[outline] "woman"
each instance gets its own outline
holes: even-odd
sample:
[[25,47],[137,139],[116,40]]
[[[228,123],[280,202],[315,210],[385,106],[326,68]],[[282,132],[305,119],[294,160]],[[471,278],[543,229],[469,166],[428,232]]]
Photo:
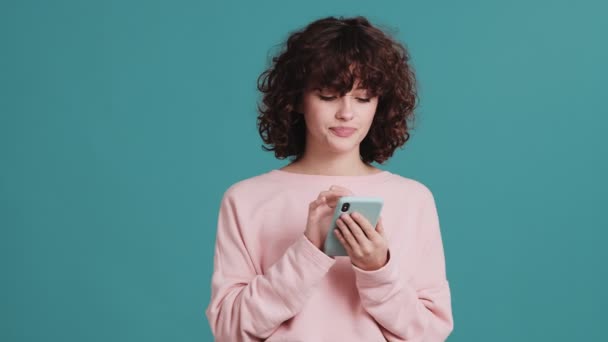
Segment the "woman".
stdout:
[[[289,165],[234,183],[224,194],[219,211],[211,299],[206,314],[217,341],[444,341],[453,329],[450,290],[446,275],[444,253],[435,201],[431,192],[423,183],[371,166],[372,162],[383,163],[409,139],[407,119],[412,119],[416,100],[415,78],[405,48],[362,17],[339,19],[328,16],[289,36],[284,50],[260,77],[259,88],[263,95],[263,106],[259,107],[258,126],[261,137],[278,159],[291,158]],[[330,220],[338,199],[346,195],[376,196],[385,199],[381,217],[375,227],[362,215],[343,215],[334,233],[348,253],[348,257],[330,257],[323,252],[323,243],[330,230]]]

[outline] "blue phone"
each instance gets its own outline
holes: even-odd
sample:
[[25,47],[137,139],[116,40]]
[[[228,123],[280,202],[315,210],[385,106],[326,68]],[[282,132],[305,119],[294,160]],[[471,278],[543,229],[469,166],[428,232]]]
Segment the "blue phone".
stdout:
[[324,243],[324,252],[330,256],[347,256],[348,254],[338,239],[335,235],[334,230],[337,229],[336,220],[344,213],[348,213],[357,212],[361,214],[375,227],[379,218],[383,205],[383,199],[379,197],[347,196],[342,196],[338,201],[332,218],[331,225]]

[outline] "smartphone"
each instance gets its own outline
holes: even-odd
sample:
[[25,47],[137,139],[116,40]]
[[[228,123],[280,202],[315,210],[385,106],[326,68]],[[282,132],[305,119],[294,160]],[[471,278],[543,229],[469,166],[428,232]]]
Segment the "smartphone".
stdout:
[[324,252],[330,256],[347,256],[348,254],[338,239],[335,235],[334,230],[338,229],[336,223],[341,214],[348,213],[357,212],[362,215],[375,227],[379,218],[384,203],[382,198],[378,197],[348,196],[344,196],[339,198],[332,218],[331,225],[324,243]]

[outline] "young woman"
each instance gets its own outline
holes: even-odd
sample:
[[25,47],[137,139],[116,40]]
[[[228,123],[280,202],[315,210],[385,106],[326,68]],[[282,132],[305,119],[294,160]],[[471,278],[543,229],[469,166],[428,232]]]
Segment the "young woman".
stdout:
[[[363,17],[347,18],[328,17],[316,21],[289,36],[284,49],[257,82],[263,95],[263,106],[259,107],[258,126],[261,137],[278,159],[292,158],[288,165],[235,183],[224,192],[218,219],[211,300],[206,312],[212,332],[219,341],[444,341],[453,329],[450,290],[446,275],[444,254],[436,205],[431,191],[420,182],[371,166],[372,162],[383,163],[409,139],[408,119],[412,119],[417,97],[414,75],[406,49]],[[362,215],[344,214],[337,223],[338,229],[330,231],[330,221],[338,199],[346,195],[375,196],[385,199],[381,217],[375,227]],[[329,233],[335,234],[348,253],[348,257],[330,257],[323,252],[324,240]]]

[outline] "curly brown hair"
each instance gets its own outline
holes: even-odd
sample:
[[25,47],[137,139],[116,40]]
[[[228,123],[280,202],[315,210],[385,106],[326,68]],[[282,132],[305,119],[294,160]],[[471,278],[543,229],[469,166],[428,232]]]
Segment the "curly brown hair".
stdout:
[[403,45],[373,25],[363,16],[348,18],[331,16],[314,21],[301,30],[291,33],[278,56],[272,57],[272,65],[257,78],[257,89],[263,93],[262,105],[258,104],[257,127],[262,140],[271,147],[261,146],[266,151],[274,151],[275,157],[281,160],[291,156],[293,162],[303,155],[305,147],[306,125],[297,111],[304,89],[326,88],[338,91],[342,96],[353,88],[353,84],[359,79],[359,85],[378,98],[378,106],[368,133],[360,145],[360,154],[363,162],[369,164],[374,161],[381,164],[390,158],[398,147],[402,146],[410,138],[408,120],[414,122],[414,109],[418,103],[416,80],[412,66],[408,64],[411,56]]

